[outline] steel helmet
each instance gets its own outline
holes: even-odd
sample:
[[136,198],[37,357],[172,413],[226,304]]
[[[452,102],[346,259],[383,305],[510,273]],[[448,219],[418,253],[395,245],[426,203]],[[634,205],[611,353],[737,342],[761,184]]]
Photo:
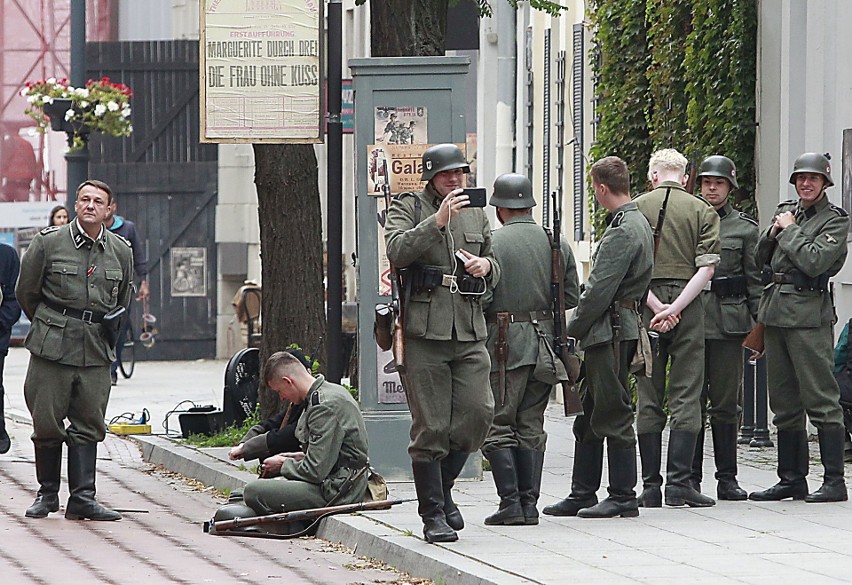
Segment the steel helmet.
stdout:
[[706,158],[701,163],[697,177],[699,179],[704,176],[725,178],[729,181],[734,189],[738,189],[739,187],[736,176],[736,168],[732,160],[726,156],[718,155],[714,155]]
[[423,181],[429,181],[438,173],[442,171],[461,168],[465,174],[470,172],[469,164],[461,150],[456,145],[447,143],[448,144],[440,144],[430,147],[423,153],[422,160],[423,169],[421,179]]
[[489,202],[491,206],[512,209],[521,209],[530,208],[537,205],[532,193],[532,186],[530,180],[524,175],[512,173],[505,173],[496,178],[493,188],[493,193]]
[[219,508],[215,513],[213,519],[215,521],[233,520],[239,518],[243,519],[256,517],[257,513],[250,507],[241,501],[242,502],[229,503]]
[[801,173],[815,173],[823,176],[827,181],[825,187],[829,187],[834,185],[831,175],[831,168],[829,160],[830,155],[812,152],[806,153],[799,156],[794,163],[792,172],[789,180],[790,184],[795,185],[795,175]]

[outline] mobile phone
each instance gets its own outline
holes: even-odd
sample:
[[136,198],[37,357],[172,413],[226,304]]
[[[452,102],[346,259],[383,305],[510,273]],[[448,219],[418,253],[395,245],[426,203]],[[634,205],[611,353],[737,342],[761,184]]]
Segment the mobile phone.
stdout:
[[465,188],[462,194],[469,196],[469,203],[468,207],[477,207],[484,208],[486,205],[486,188]]

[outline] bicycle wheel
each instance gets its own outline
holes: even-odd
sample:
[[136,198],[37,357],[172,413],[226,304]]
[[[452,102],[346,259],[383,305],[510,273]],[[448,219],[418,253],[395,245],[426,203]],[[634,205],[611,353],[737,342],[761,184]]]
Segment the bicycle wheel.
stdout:
[[123,341],[123,346],[121,358],[119,361],[119,367],[124,378],[128,379],[132,376],[135,366],[135,345],[136,347],[135,334],[132,325],[128,324]]

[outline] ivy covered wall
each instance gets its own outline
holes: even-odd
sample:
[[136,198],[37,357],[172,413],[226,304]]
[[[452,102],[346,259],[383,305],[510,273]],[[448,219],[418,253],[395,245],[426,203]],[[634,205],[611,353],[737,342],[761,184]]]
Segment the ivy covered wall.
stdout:
[[647,163],[651,153],[658,148],[675,147],[696,164],[711,154],[724,154],[735,161],[742,190],[732,196],[740,208],[755,214],[754,183],[755,107],[757,27],[757,0],[590,0],[589,14],[593,27],[593,52],[591,56],[595,87],[595,133],[590,157],[592,161],[608,155],[618,155],[626,161],[631,172],[631,188],[636,195],[647,190]]

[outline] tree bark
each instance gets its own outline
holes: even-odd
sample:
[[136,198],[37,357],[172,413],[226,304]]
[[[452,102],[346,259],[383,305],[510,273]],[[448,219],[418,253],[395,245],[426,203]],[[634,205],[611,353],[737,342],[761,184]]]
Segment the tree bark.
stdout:
[[[262,301],[263,331],[260,352],[261,369],[269,355],[296,342],[306,353],[313,353],[326,330],[325,306],[324,302],[322,220],[318,183],[318,165],[313,145],[274,145],[254,144],[255,164],[255,183],[258,193],[263,295]],[[261,417],[266,419],[280,410],[279,397],[261,383],[260,393]],[[320,355],[310,356],[324,365],[325,351],[321,350]]]
[[448,0],[369,0],[371,15],[371,56],[376,57],[421,56],[443,56],[445,52],[445,41],[447,22]]

